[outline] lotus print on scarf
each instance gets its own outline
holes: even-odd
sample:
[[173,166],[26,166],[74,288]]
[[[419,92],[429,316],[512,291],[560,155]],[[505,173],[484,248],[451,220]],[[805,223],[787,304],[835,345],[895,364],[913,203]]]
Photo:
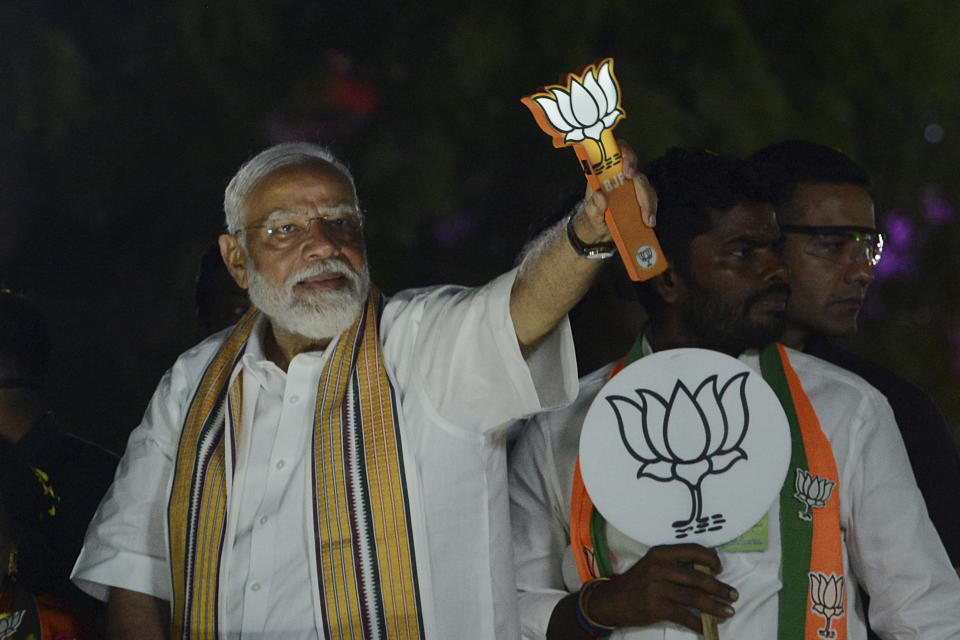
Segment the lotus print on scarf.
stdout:
[[831,619],[844,616],[845,600],[845,591],[844,576],[828,575],[818,572],[809,572],[810,596],[812,604],[812,611],[825,619],[826,623],[823,629],[818,630],[818,634],[824,638],[834,638],[838,634],[830,628]]
[[796,468],[794,497],[805,505],[805,509],[797,514],[799,518],[806,521],[812,521],[812,508],[823,508],[829,501],[835,482],[817,475],[811,475],[807,470]]
[[616,415],[623,443],[631,456],[640,462],[637,478],[649,478],[662,482],[682,482],[690,492],[692,505],[688,518],[671,523],[678,538],[684,538],[692,528],[695,533],[722,528],[724,520],[722,513],[705,518],[701,487],[705,479],[712,474],[722,474],[748,455],[741,447],[748,430],[750,421],[746,397],[746,384],[749,373],[745,371],[734,375],[718,387],[718,375],[707,376],[692,392],[683,381],[678,379],[668,399],[649,389],[635,389],[638,400],[615,394],[606,398]]

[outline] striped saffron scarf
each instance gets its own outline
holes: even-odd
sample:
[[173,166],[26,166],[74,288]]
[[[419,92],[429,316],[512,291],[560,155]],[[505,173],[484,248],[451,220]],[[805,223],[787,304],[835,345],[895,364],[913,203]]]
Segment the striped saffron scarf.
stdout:
[[[846,591],[844,586],[839,495],[834,489],[838,483],[838,472],[831,447],[782,345],[773,344],[760,351],[761,373],[781,402],[790,425],[792,448],[789,473],[780,493],[781,569],[783,588],[781,592],[778,640],[846,640]],[[578,459],[575,469],[571,502],[570,538],[581,582],[614,574],[605,534],[606,521],[594,506],[584,486]],[[626,358],[613,369],[611,377],[644,354],[640,337]]]
[[[364,309],[352,327],[339,338],[320,376],[312,441],[312,524],[321,609],[316,621],[327,639],[360,638],[420,639],[424,634],[395,393],[383,364],[378,327],[383,298],[372,288]],[[234,473],[228,461],[236,459],[237,428],[240,424],[242,375],[235,373],[259,312],[252,308],[236,325],[204,373],[187,413],[177,451],[168,515],[173,596],[171,608],[173,638],[215,638],[224,631],[219,617],[225,586],[224,549],[233,542],[226,538],[228,474]]]

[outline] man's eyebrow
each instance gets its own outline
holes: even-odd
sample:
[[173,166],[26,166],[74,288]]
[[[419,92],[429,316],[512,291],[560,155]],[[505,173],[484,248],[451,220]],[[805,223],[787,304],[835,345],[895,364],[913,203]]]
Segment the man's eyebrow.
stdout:
[[774,243],[780,238],[780,234],[766,233],[745,233],[724,241],[723,245],[730,245],[737,244],[760,247]]
[[279,219],[285,219],[299,215],[297,213],[287,210],[279,209],[273,211],[265,218],[263,222],[267,223],[275,221]]
[[[325,207],[320,210],[321,215],[359,215],[358,209],[353,203],[345,202],[329,207]],[[282,209],[272,211],[264,220],[263,223],[270,223],[279,220],[302,216],[304,214],[294,211]]]
[[345,202],[334,206],[324,208],[322,213],[338,214],[342,215],[345,214],[350,215],[348,214],[359,215],[358,207],[352,203]]

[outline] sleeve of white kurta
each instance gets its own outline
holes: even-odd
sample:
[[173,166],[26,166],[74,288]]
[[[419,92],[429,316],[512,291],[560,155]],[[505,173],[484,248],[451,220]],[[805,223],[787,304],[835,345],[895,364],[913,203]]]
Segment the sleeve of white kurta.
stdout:
[[847,542],[853,568],[870,597],[869,616],[871,626],[882,638],[937,640],[960,639],[960,581],[928,516],[923,499],[918,489],[891,410],[885,399],[878,392],[865,396],[857,417],[850,426],[852,440],[845,466],[852,470],[847,480],[850,484],[849,526]]
[[510,294],[516,274],[515,269],[478,288],[447,286],[404,291],[391,298],[384,310],[381,327],[385,354],[404,393],[419,393],[437,414],[437,422],[452,431],[486,434],[508,427],[517,418],[566,404],[576,395],[577,383],[576,365],[569,323],[565,317],[526,359],[522,356],[509,311]]
[[562,574],[562,560],[569,541],[567,511],[561,503],[563,499],[552,450],[542,420],[547,416],[536,416],[524,429],[511,454],[509,476],[512,535],[517,572],[517,582],[522,636],[529,640],[543,640],[554,608],[561,599],[567,595]]
[[174,457],[177,447],[183,412],[196,379],[187,377],[185,361],[191,361],[190,354],[197,355],[197,348],[186,354],[165,374],[153,396],[140,425],[132,431],[112,485],[103,499],[87,530],[82,549],[70,578],[84,591],[101,600],[107,600],[110,587],[117,587],[150,595],[165,600],[170,600],[170,580],[165,529],[167,500]]

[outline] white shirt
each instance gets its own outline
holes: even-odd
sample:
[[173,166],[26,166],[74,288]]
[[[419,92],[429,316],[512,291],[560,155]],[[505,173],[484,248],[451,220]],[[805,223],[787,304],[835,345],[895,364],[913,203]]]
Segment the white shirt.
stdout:
[[[787,352],[831,444],[838,467],[844,561],[847,589],[847,627],[849,640],[867,638],[857,584],[871,595],[869,615],[872,628],[885,638],[960,639],[960,582],[928,517],[888,403],[884,397],[861,378],[821,360],[793,350]],[[537,416],[527,425],[512,453],[510,475],[511,507],[523,637],[543,639],[554,607],[564,596],[579,589],[580,583],[569,542],[569,523],[572,480],[583,420],[596,394],[609,377],[610,365],[583,378],[577,400],[565,410]],[[781,549],[778,500],[768,512],[768,545],[765,551],[719,554],[724,570],[717,578],[734,586],[740,593],[733,618],[719,623],[720,637],[776,640],[778,627]],[[661,623],[649,627],[616,630],[611,637],[616,640],[693,640],[701,637],[680,625]],[[608,542],[617,574],[627,571],[648,549],[631,540],[607,524]],[[739,359],[759,371],[756,351]]]
[[[400,406],[400,422],[426,634],[430,638],[516,638],[517,614],[508,517],[504,431],[515,418],[565,403],[576,393],[575,364],[568,325],[564,321],[526,361],[520,353],[508,310],[515,270],[478,289],[443,287],[401,292],[387,303],[381,321],[381,337],[387,370],[396,387]],[[307,444],[312,428],[317,385],[325,354],[312,353],[295,356],[285,374],[264,358],[258,337],[253,337],[242,361],[243,419],[250,442],[240,442],[233,489],[228,498],[227,594],[222,627],[230,637],[318,638],[321,632],[314,625],[317,603],[311,601],[309,541],[306,524],[308,475]],[[114,483],[94,517],[72,576],[80,588],[104,600],[111,585],[168,599],[171,593],[165,510],[173,463],[185,411],[204,368],[225,338],[220,333],[183,354],[161,381],[142,422],[131,434]]]

